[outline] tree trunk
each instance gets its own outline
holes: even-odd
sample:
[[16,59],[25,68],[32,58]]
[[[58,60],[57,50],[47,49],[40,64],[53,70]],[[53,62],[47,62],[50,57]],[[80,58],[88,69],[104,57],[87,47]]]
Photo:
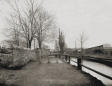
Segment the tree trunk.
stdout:
[[29,44],[27,40],[27,46],[26,46],[28,49]]
[[32,40],[27,40],[27,48],[30,48],[31,50],[31,46]]
[[29,41],[29,47],[31,50],[31,45],[32,41],[30,39]]
[[42,54],[42,50],[43,49],[39,48],[39,58],[41,64]]
[[43,42],[39,41],[38,44],[39,42],[39,49],[43,48],[42,47],[42,44],[41,43]]
[[41,64],[42,54],[42,44],[40,43],[42,43],[40,39],[37,39],[39,47],[39,59]]

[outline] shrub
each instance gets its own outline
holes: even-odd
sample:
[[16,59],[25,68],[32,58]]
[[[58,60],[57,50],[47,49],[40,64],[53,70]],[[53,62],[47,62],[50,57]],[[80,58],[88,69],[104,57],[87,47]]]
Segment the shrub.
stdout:
[[34,53],[36,52],[28,49],[24,49],[16,48],[17,49],[13,49],[13,53],[11,54],[1,54],[0,57],[0,65],[3,67],[7,68],[16,69],[21,68],[29,62],[32,61],[36,61],[38,56],[36,55],[38,54]]

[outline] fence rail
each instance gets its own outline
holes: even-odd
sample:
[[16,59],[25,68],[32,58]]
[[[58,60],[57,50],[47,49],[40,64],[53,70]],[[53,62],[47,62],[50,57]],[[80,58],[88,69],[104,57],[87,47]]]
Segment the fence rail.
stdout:
[[[83,67],[98,74],[108,79],[112,80],[112,77],[97,71],[97,70],[94,69],[89,67],[82,64],[81,65],[81,60],[83,59],[79,58],[77,57],[79,56],[75,57],[77,56],[64,55],[63,56],[65,57],[65,61],[69,63],[69,65],[71,61],[75,63],[77,63],[77,67],[81,70],[82,70],[82,66]],[[76,61],[75,61],[72,59],[71,58],[72,57],[74,57],[78,60]]]
[[84,65],[81,65],[84,67],[100,75],[111,80],[112,80],[112,77],[109,76],[97,71],[91,68]]
[[[112,80],[112,77],[102,73],[97,71],[96,70],[89,67],[82,64],[80,65],[85,68],[94,72],[102,76],[111,80]],[[77,63],[78,66],[78,62],[75,61],[71,59],[69,60],[75,63]],[[77,59],[78,61],[78,58]],[[69,63],[70,63],[70,62],[69,61]]]
[[[89,67],[82,64],[82,68],[83,67],[96,73],[102,76],[111,80],[112,80],[112,77],[109,76],[97,71]],[[71,59],[72,62],[77,63],[76,61],[72,60]]]

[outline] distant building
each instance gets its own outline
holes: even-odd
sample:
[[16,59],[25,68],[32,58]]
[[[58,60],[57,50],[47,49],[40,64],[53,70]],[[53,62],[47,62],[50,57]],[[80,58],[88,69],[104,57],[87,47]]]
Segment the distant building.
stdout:
[[105,47],[104,45],[100,45],[100,46],[93,47],[85,49],[85,54],[100,54],[110,56],[112,56],[112,47]]
[[104,50],[104,54],[110,56],[112,56],[112,47],[105,47]]
[[101,46],[97,46],[85,49],[85,54],[104,54],[104,50],[103,45],[99,45]]
[[75,55],[77,53],[75,48],[66,48],[64,54]]

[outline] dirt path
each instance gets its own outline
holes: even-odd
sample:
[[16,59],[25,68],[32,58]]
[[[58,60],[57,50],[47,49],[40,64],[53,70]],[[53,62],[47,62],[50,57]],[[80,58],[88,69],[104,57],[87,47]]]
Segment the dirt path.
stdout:
[[48,63],[39,64],[35,62],[36,63],[32,63],[28,65],[22,70],[17,73],[20,74],[20,80],[19,78],[16,82],[17,86],[89,86],[87,85],[91,83],[90,82],[88,78],[89,77],[87,77],[83,74],[77,70],[73,69],[73,67],[65,63],[61,63],[63,62],[57,64],[56,62],[55,64],[53,60],[52,61],[50,61],[54,63],[47,64]]
[[[51,59],[49,64],[48,65],[47,60],[44,60],[42,64],[40,64],[37,62],[33,62],[29,64],[21,70],[18,70],[14,71],[14,72],[16,76],[16,78],[15,78],[13,83],[17,86],[92,86],[91,83],[90,78],[86,75],[82,73],[78,70],[77,69],[72,67],[73,66],[66,64],[68,63],[63,63],[62,61],[58,59],[58,64],[56,59]],[[97,85],[96,85],[95,86],[99,86]]]

